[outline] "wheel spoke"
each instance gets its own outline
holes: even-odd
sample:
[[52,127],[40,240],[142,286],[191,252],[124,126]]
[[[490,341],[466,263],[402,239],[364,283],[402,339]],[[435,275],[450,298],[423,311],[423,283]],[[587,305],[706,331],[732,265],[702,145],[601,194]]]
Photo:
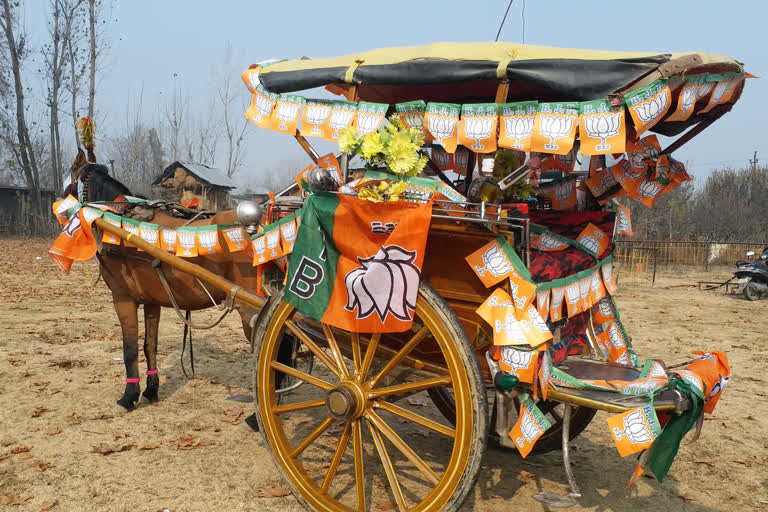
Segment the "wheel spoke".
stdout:
[[366,350],[365,354],[359,373],[361,382],[367,378],[367,374],[374,357],[379,341],[381,337],[381,332],[372,334]]
[[314,400],[310,401],[307,401],[281,405],[274,407],[274,414],[281,414],[287,412],[293,412],[312,408],[319,407],[325,405],[325,400]]
[[369,422],[368,426],[374,441],[380,459],[388,480],[398,508],[402,512],[407,511],[407,506],[393,466],[381,436],[377,429]]
[[435,486],[439,483],[439,479],[429,466],[418,456],[402,438],[373,411],[366,412],[366,418],[386,437],[413,465],[417,467],[428,480]]
[[447,385],[451,383],[451,378],[448,374],[444,376],[418,381],[405,383],[397,385],[370,390],[368,393],[368,398],[373,399],[384,396],[403,393],[420,391],[429,388]]
[[384,410],[437,432],[452,438],[455,438],[456,433],[454,429],[449,428],[423,416],[417,414],[393,404],[383,401],[376,401],[372,404],[374,408],[380,408]]
[[405,357],[412,351],[415,346],[423,340],[429,332],[428,326],[423,326],[397,353],[392,359],[390,359],[383,369],[371,380],[370,385],[371,387],[375,387],[379,380],[383,377]]
[[295,459],[331,425],[335,421],[332,417],[328,417],[305,439],[290,453],[290,457]]
[[340,377],[340,373],[339,369],[323,350],[314,343],[305,332],[304,332],[291,320],[286,320],[285,323],[286,327],[296,336],[300,339],[309,350],[324,363],[326,367],[338,377]]
[[353,437],[353,449],[354,455],[355,477],[357,504],[357,511],[366,512],[365,482],[365,478],[363,466],[362,422],[363,420],[356,420],[352,423]]
[[331,328],[328,324],[322,323],[322,328],[330,348],[332,354],[341,372],[341,376],[344,378],[349,378],[349,373],[345,363],[343,357]]
[[326,475],[321,486],[321,491],[323,494],[327,494],[338,467],[350,438],[352,427],[352,423],[347,423],[339,441],[337,448]]
[[275,370],[280,371],[308,383],[325,390],[329,391],[335,387],[331,384],[323,380],[283,364],[276,361],[270,362],[270,367]]
[[361,354],[360,337],[358,332],[351,332],[351,340],[353,360],[353,373],[357,373],[360,369],[361,359]]

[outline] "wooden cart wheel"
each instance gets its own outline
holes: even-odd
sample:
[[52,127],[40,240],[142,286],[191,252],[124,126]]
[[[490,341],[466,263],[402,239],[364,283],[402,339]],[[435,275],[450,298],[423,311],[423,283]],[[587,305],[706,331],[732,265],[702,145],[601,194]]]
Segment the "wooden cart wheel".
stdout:
[[[323,338],[305,327],[306,318],[282,300],[272,302],[258,329],[256,352],[258,359],[254,380],[254,394],[257,398],[257,419],[273,457],[299,501],[308,509],[322,511],[375,510],[393,506],[397,511],[456,511],[474,486],[486,446],[487,422],[487,402],[480,367],[468,338],[450,308],[428,284],[420,284],[413,330],[398,337],[350,333],[318,323]],[[284,333],[295,335],[316,356],[313,375],[283,365],[276,359]],[[457,398],[455,424],[449,424],[427,398],[425,389],[449,385]],[[274,383],[279,371],[307,383],[277,400]],[[420,354],[429,354],[429,365],[419,363]]]
[[[537,455],[561,449],[563,420],[562,413],[563,403],[549,400],[545,401],[539,399],[535,404],[553,425],[538,439],[530,454]],[[453,423],[455,415],[455,408],[453,395],[450,388],[441,387],[428,390],[429,396],[448,421]],[[573,440],[583,432],[592,420],[596,413],[596,409],[573,405],[571,413],[571,422],[569,434],[569,439]],[[498,436],[492,432],[489,437],[499,448],[507,450],[515,450],[499,443]],[[495,418],[495,408],[492,403],[490,424],[494,426]],[[520,407],[520,401],[516,399],[514,404],[517,412]]]

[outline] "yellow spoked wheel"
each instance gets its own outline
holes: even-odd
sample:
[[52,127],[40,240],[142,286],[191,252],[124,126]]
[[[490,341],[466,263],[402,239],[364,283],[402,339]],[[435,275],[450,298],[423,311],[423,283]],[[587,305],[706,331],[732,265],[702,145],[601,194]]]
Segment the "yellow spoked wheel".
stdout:
[[[429,285],[421,283],[413,328],[407,333],[375,335],[350,333],[306,318],[282,300],[272,302],[256,335],[258,361],[254,381],[259,423],[274,458],[297,498],[309,509],[323,511],[396,509],[402,511],[428,511],[457,510],[474,486],[486,445],[487,423],[487,402],[480,367],[467,336],[452,311]],[[278,352],[285,335],[298,338],[316,357],[312,375],[279,361]],[[450,386],[456,398],[456,424],[447,421],[428,397],[427,389]],[[274,379],[282,373],[304,382],[301,387],[276,399]]]

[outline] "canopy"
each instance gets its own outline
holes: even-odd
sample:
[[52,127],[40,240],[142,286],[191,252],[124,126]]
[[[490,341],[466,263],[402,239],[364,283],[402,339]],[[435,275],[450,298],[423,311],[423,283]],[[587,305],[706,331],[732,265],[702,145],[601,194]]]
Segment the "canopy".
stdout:
[[536,98],[540,101],[583,101],[603,98],[631,86],[639,86],[658,78],[682,72],[743,72],[742,64],[726,56],[694,52],[674,53],[601,51],[555,48],[498,42],[490,43],[437,43],[427,46],[377,49],[335,58],[320,59],[287,60],[264,67],[259,75],[266,90],[277,93],[291,92],[335,84],[348,87],[349,83],[358,85],[358,99],[392,104],[411,100],[463,102],[493,101],[499,80],[510,80],[510,91],[505,101],[516,101]]

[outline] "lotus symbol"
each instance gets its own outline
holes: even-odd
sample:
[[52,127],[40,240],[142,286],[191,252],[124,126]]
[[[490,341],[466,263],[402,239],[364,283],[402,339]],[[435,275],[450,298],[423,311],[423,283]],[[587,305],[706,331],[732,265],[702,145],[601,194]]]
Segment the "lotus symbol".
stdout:
[[260,68],[256,68],[249,73],[249,81],[250,87],[252,92],[257,90],[261,85],[259,77],[260,73]]
[[616,427],[613,428],[613,434],[616,440],[620,441],[624,435],[632,444],[636,444],[652,442],[654,438],[652,433],[644,418],[642,410],[635,410],[623,418],[623,425],[624,429],[620,430]]
[[280,240],[280,232],[278,229],[274,229],[265,235],[266,241],[267,249],[273,253],[271,255],[273,258],[278,256],[276,250],[279,244]]
[[649,198],[655,198],[664,186],[654,181],[644,180],[638,187],[637,191],[641,196]]
[[450,154],[444,151],[433,150],[431,155],[432,159],[435,163],[440,169],[447,169],[450,165],[451,159]]
[[465,133],[468,138],[475,140],[475,144],[472,145],[472,149],[479,150],[484,149],[484,146],[480,144],[480,140],[485,139],[489,137],[494,124],[494,119],[491,117],[484,117],[473,116],[467,118],[465,121]]
[[646,101],[631,107],[645,126],[656,121],[666,110],[668,103],[668,89],[665,88]]
[[358,134],[362,136],[374,131],[377,128],[382,116],[377,114],[360,111],[358,113],[357,124],[357,128]]
[[700,87],[697,93],[697,98],[701,98],[707,95],[711,90],[713,86],[713,82],[707,82],[702,86]]
[[142,239],[151,244],[156,245],[159,237],[158,230],[149,228],[140,228],[140,235]]
[[409,128],[413,128],[423,132],[424,126],[425,111],[421,111],[417,112],[411,112],[400,114],[403,121]]
[[309,134],[319,136],[321,133],[319,126],[325,123],[331,112],[331,105],[322,103],[311,103],[306,108],[306,119],[309,124],[313,125],[313,127]]
[[258,114],[254,120],[258,122],[261,121],[262,116],[269,116],[272,110],[275,103],[275,100],[266,95],[262,93],[257,93],[256,96],[255,107]]
[[605,283],[610,283],[612,278],[612,269],[613,265],[609,264],[602,267],[603,278]]
[[334,130],[332,138],[336,139],[339,135],[338,132],[348,126],[354,116],[355,112],[352,107],[345,105],[333,107],[330,116],[330,127]]
[[556,239],[548,234],[544,233],[538,237],[531,240],[533,245],[536,249],[545,251],[548,250],[558,250],[567,247],[567,244]]
[[440,144],[443,144],[443,139],[450,137],[454,132],[457,121],[457,117],[447,117],[436,115],[427,115],[427,121],[430,132]]
[[297,115],[301,104],[289,101],[278,101],[276,116],[282,123],[279,127],[280,130],[287,130],[287,123],[293,121]]
[[258,257],[257,263],[262,263],[266,261],[265,254],[267,249],[266,246],[266,236],[262,236],[257,238],[253,241],[253,248],[255,253]]
[[479,276],[483,277],[486,271],[490,272],[493,276],[497,277],[505,275],[513,270],[511,263],[503,253],[498,245],[494,243],[490,248],[483,253],[482,258],[485,267],[480,267],[476,265],[474,267]]
[[553,191],[555,199],[559,201],[566,201],[572,196],[575,189],[575,182],[572,181],[555,187]]
[[184,231],[178,231],[177,234],[179,245],[184,249],[183,253],[186,255],[190,255],[192,250],[195,246],[196,235],[194,232]]
[[566,287],[565,291],[567,300],[571,305],[576,305],[580,299],[579,284],[578,282],[570,285]]
[[613,310],[609,298],[605,298],[598,302],[599,311],[601,315],[605,317],[609,318],[613,316]]
[[504,322],[497,320],[494,321],[494,328],[496,333],[506,332],[507,337],[513,340],[523,342],[527,339],[522,329],[521,325],[512,313],[507,313]]
[[389,313],[401,321],[411,321],[416,306],[420,277],[420,270],[414,263],[417,256],[416,251],[409,251],[395,245],[383,246],[373,257],[357,259],[361,266],[348,273],[345,277],[347,296],[346,310],[351,312],[357,309],[356,319],[366,318],[376,312],[382,324]]
[[696,101],[697,97],[697,91],[698,87],[684,87],[681,93],[680,102],[680,107],[683,112],[686,112],[692,108]]
[[454,158],[457,170],[465,171],[466,173],[469,159],[469,153],[465,151],[460,151],[455,153]]
[[242,229],[240,228],[233,228],[225,231],[224,232],[228,239],[234,244],[235,244],[238,249],[243,249],[243,243],[244,239]]
[[600,244],[598,241],[606,236],[602,233],[597,231],[591,236],[585,235],[577,240],[580,244],[586,248],[591,252],[597,255],[600,250]]
[[518,350],[508,346],[504,346],[502,349],[502,361],[512,368],[512,370],[522,370],[529,367],[532,359],[533,351],[528,351]]
[[535,116],[510,116],[504,118],[505,128],[507,136],[516,142],[509,147],[516,149],[521,150],[525,149],[520,142],[532,136],[535,120]]
[[558,139],[566,137],[572,130],[575,118],[575,116],[567,115],[541,114],[540,133],[550,139],[550,142],[544,145],[545,150],[556,151],[560,147],[554,142]]
[[601,195],[617,184],[617,182],[615,178],[611,172],[603,172],[600,178],[600,189],[597,195]]
[[[63,229],[63,233],[64,233],[71,238],[77,230],[81,228],[81,221],[79,215],[75,214],[67,223]],[[125,228],[127,231],[127,226]]]
[[283,237],[288,245],[288,252],[293,251],[294,244],[296,237],[296,229],[295,222],[291,222],[284,225],[280,228]]
[[207,249],[210,254],[215,252],[214,248],[217,244],[218,232],[215,230],[208,230],[198,234],[198,239],[201,246]]
[[710,100],[710,104],[715,105],[719,104],[721,99],[728,89],[729,82],[719,82],[715,87]]
[[536,309],[531,309],[530,317],[532,321],[522,321],[523,326],[527,329],[534,329],[542,333],[552,333],[546,323],[540,315]]
[[[140,236],[139,233],[139,226],[130,224],[123,224],[123,229],[136,236]],[[194,246],[194,236],[193,238],[193,248]]]
[[176,239],[177,235],[175,230],[163,229],[162,234],[164,244],[168,247],[175,247],[176,243]]
[[591,289],[594,294],[600,294],[600,280],[599,275],[597,271],[595,271],[592,276],[591,281]]
[[616,323],[612,323],[609,328],[608,332],[611,343],[616,349],[621,349],[625,348],[625,344],[618,330]]
[[624,351],[622,354],[615,359],[615,362],[621,365],[624,365],[629,366],[630,364],[628,353],[628,352]]
[[516,442],[518,446],[522,446],[527,442],[532,443],[545,431],[542,428],[526,410],[522,416],[520,429],[523,436],[522,438],[517,438]]
[[593,115],[584,116],[584,126],[589,137],[594,138],[599,138],[602,142],[594,148],[597,151],[608,151],[612,147],[605,142],[609,138],[618,135],[620,128],[622,112],[616,112],[612,113],[604,113]]
[[584,309],[588,308],[589,304],[588,300],[589,298],[589,294],[591,290],[591,279],[585,279],[579,282],[580,295]]

